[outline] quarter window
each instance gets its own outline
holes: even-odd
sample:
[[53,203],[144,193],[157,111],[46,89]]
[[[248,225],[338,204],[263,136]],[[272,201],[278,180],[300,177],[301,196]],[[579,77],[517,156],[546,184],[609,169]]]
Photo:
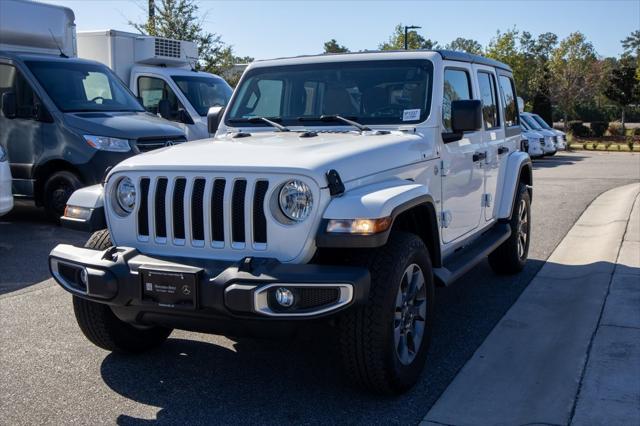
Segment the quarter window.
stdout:
[[30,85],[20,72],[14,66],[5,64],[0,64],[0,100],[4,93],[13,92],[16,98],[16,118],[35,119],[40,102],[34,92]]
[[499,126],[498,112],[497,97],[496,93],[495,80],[492,74],[485,72],[479,72],[478,77],[479,87],[482,103],[483,120],[485,129],[491,129]]
[[180,121],[178,111],[182,106],[175,93],[164,80],[152,77],[139,77],[138,82],[138,92],[142,100],[142,103],[145,109],[151,113],[158,114],[159,110],[159,102],[162,100],[168,100],[170,107],[170,120],[175,121]]
[[466,71],[457,69],[446,69],[444,75],[444,84],[443,109],[443,125],[445,129],[445,132],[452,132],[451,119],[451,102],[455,100],[468,100],[472,98],[472,94],[469,75]]
[[504,76],[500,76],[499,79],[500,88],[502,96],[504,111],[504,119],[507,127],[519,125],[518,111],[515,88],[513,81],[511,78]]

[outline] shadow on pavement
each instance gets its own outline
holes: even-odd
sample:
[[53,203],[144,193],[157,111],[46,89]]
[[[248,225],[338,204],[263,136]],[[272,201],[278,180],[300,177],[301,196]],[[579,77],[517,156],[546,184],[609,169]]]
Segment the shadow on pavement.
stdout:
[[341,375],[336,342],[330,330],[320,339],[317,335],[292,341],[243,340],[235,343],[232,350],[202,341],[171,338],[158,350],[137,356],[109,355],[102,361],[101,372],[104,382],[123,397],[145,404],[160,407],[156,420],[137,419],[122,413],[117,420],[120,425],[191,423],[272,423],[333,423],[338,419],[347,423],[385,423],[414,424],[418,422],[514,302],[545,262],[531,259],[523,272],[515,276],[495,276],[485,261],[451,287],[436,289],[437,319],[426,369],[419,384],[407,394],[397,397],[377,397],[351,388]]
[[537,159],[533,160],[533,169],[541,169],[552,168],[566,165],[570,165],[588,158],[579,154],[571,152],[563,152],[551,157],[544,157]]

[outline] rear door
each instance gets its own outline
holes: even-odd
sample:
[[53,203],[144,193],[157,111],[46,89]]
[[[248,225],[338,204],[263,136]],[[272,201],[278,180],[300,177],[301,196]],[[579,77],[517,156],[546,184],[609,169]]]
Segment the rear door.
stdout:
[[456,100],[474,99],[474,94],[477,90],[474,83],[472,65],[467,63],[445,61],[444,82],[442,108],[442,130],[443,146],[441,154],[442,160],[442,192],[443,206],[441,222],[443,243],[447,243],[455,241],[478,227],[482,216],[482,196],[484,189],[484,177],[483,162],[484,148],[482,138],[482,131],[466,132],[461,140],[447,142],[447,138],[452,135],[451,122],[451,101]]

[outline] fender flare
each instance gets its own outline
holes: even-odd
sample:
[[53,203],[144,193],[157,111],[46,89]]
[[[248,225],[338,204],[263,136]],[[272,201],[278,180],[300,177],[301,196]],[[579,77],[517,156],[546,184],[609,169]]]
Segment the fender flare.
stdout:
[[530,196],[533,201],[533,189],[532,162],[530,157],[527,153],[521,152],[515,152],[509,156],[507,162],[504,181],[501,192],[500,203],[497,214],[497,219],[510,219],[513,211],[516,193],[520,182],[524,181],[528,188]]
[[87,219],[81,219],[71,218],[64,216],[61,218],[61,222],[64,227],[89,232],[107,228],[104,206],[104,187],[100,184],[85,187],[75,191],[71,196],[67,202],[67,206],[79,207],[90,211]]
[[[382,246],[386,244],[396,219],[400,214],[420,205],[427,205],[433,209],[435,235],[438,240],[436,246],[439,252],[439,236],[435,204],[427,186],[410,181],[399,179],[394,179],[365,186],[349,191],[342,196],[333,198],[325,210],[316,238],[316,247],[321,248],[373,248]],[[332,219],[374,219],[390,217],[392,221],[387,231],[369,235],[331,234],[326,232],[328,222]]]

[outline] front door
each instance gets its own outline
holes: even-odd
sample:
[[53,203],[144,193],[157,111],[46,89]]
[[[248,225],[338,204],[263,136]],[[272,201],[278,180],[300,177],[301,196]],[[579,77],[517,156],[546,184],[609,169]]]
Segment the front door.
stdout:
[[482,131],[464,133],[462,140],[446,143],[446,136],[452,132],[451,125],[451,101],[456,100],[474,99],[475,88],[471,66],[457,63],[448,68],[445,64],[442,115],[443,146],[441,155],[442,159],[442,194],[443,204],[441,222],[443,243],[452,242],[478,227],[482,216],[482,197],[484,189],[484,171],[483,167],[486,153],[482,139]]

